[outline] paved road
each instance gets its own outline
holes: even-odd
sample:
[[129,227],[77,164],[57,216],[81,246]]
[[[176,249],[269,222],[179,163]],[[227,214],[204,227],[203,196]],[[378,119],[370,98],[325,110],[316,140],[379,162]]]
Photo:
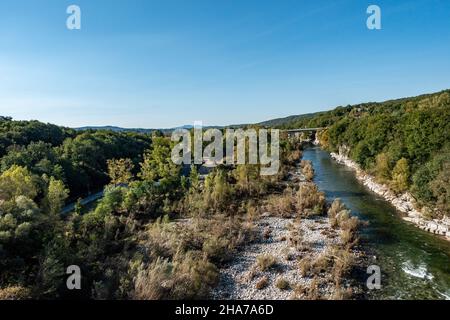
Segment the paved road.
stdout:
[[[102,191],[97,193],[96,193],[89,196],[81,200],[81,204],[84,205],[86,205],[95,201],[103,197],[104,193],[104,191]],[[69,204],[62,209],[61,214],[62,215],[66,215],[74,211],[76,203],[77,202],[72,202],[74,203]]]

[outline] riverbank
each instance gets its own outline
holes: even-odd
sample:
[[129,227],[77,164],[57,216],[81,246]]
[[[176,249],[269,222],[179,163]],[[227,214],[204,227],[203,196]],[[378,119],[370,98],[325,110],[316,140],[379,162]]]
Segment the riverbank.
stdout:
[[389,202],[399,211],[405,214],[402,218],[406,221],[411,222],[421,229],[434,234],[441,236],[450,242],[450,219],[446,218],[442,219],[436,219],[430,220],[425,218],[424,214],[415,206],[414,198],[407,192],[397,196],[388,186],[376,182],[374,177],[363,171],[356,162],[352,160],[341,152],[338,153],[330,153],[331,157],[337,162],[355,170],[357,179],[363,183],[367,188],[379,195]]

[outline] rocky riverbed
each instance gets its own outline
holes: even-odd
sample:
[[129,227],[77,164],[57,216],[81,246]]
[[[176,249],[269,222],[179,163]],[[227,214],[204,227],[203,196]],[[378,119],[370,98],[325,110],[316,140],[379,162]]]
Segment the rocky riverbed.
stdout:
[[450,219],[448,218],[430,220],[425,218],[424,214],[415,206],[414,198],[407,192],[397,196],[388,186],[376,182],[374,177],[366,173],[360,168],[358,164],[346,156],[344,152],[340,152],[338,153],[331,153],[331,157],[339,163],[355,170],[357,178],[368,188],[388,201],[399,211],[406,214],[403,219],[412,223],[413,223],[423,230],[442,236],[446,239],[450,241]]
[[[271,217],[267,214],[257,222],[257,231],[261,234],[270,234],[264,237],[242,249],[231,263],[221,271],[220,283],[211,296],[217,299],[242,299],[246,300],[255,299],[286,300],[292,297],[294,286],[299,285],[309,286],[313,278],[308,277],[302,277],[299,271],[298,260],[306,254],[313,259],[325,251],[332,245],[338,243],[339,239],[337,232],[328,234],[330,227],[326,217],[319,217],[312,219],[304,219],[297,225],[303,235],[303,245],[311,249],[306,253],[302,253],[292,247],[288,240],[290,235],[289,229],[294,225],[294,219],[289,218]],[[276,267],[265,271],[257,271],[257,256],[268,255],[275,257],[276,261]],[[276,285],[278,279],[285,279],[289,284],[287,289],[280,289]],[[333,287],[330,283],[322,289],[322,294],[329,295],[333,294]],[[267,276],[268,284],[262,289],[258,289],[258,282]]]
[[[301,273],[301,263],[306,260],[315,263],[321,260],[331,259],[336,249],[344,247],[341,238],[341,230],[332,227],[328,216],[324,215],[320,216],[304,217],[294,214],[290,217],[281,217],[266,211],[255,223],[255,232],[259,235],[256,240],[243,246],[234,256],[232,260],[220,270],[220,278],[218,286],[212,291],[211,298],[216,299],[226,299],[249,300],[260,299],[265,300],[308,299],[343,299],[342,292],[354,292],[350,279],[342,279],[338,288],[332,273],[327,271],[323,272],[319,271],[313,275]],[[297,168],[289,173],[285,187],[300,183],[305,183],[305,178],[301,172],[301,168],[297,165]],[[355,265],[365,255],[357,250],[345,249]],[[261,257],[273,260],[269,268],[261,268]],[[313,297],[312,289],[316,290]]]

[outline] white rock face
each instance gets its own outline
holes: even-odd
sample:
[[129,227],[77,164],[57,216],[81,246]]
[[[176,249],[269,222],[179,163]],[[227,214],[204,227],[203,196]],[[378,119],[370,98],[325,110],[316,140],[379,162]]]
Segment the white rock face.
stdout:
[[423,230],[436,234],[444,236],[450,241],[450,220],[447,216],[440,220],[439,219],[429,220],[424,217],[424,214],[415,208],[415,201],[413,197],[410,193],[406,192],[400,195],[396,195],[388,186],[376,182],[374,177],[364,172],[357,163],[347,157],[348,152],[348,148],[342,147],[339,150],[339,154],[331,153],[331,157],[339,163],[343,164],[355,170],[357,178],[367,187],[372,191],[383,197],[393,205],[397,209],[407,215],[402,219],[413,223]]

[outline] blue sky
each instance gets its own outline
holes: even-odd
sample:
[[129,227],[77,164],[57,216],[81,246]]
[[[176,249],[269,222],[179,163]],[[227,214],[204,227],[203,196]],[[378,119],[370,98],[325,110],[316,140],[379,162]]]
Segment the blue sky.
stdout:
[[[409,96],[450,88],[450,0],[411,0],[381,1],[337,0],[321,1],[281,0],[277,1],[251,0],[70,0],[1,0],[0,5],[0,115],[8,115],[18,119],[34,119],[73,127],[87,125],[115,125],[127,127],[171,127],[201,121],[206,125],[221,125],[262,121],[277,117],[327,110],[339,105]],[[82,13],[82,30],[72,32],[66,28],[66,8],[71,4],[80,5]],[[382,11],[382,30],[372,31],[366,28],[366,9],[371,4],[379,5]]]

